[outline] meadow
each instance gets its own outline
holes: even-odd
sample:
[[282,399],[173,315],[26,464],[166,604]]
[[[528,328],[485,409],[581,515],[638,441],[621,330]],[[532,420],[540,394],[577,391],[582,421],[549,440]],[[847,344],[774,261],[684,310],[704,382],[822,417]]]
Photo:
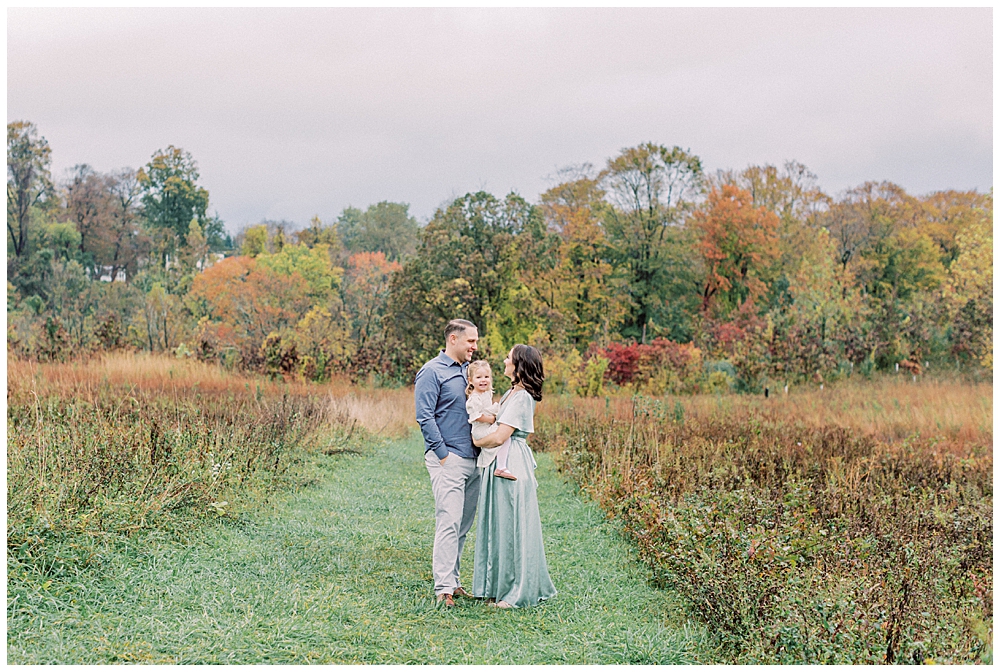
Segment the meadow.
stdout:
[[991,662],[993,529],[992,385],[930,380],[913,383],[908,375],[777,395],[585,399],[565,397],[543,405],[538,444],[554,453],[561,470],[594,498],[634,544],[653,572],[655,584],[677,591],[698,619],[715,631],[730,661],[744,663],[806,663]]
[[[7,533],[8,577],[13,584],[25,577],[62,577],[98,566],[111,549],[145,533],[163,531],[181,535],[219,516],[238,516],[253,509],[272,494],[317,483],[316,458],[356,449],[360,442],[407,433],[405,396],[355,390],[346,385],[298,385],[232,374],[201,362],[140,354],[107,355],[65,363],[8,362]],[[391,413],[385,409],[401,405],[401,412]]]
[[[83,362],[36,365],[13,361],[9,371],[9,419],[7,660],[15,664],[376,663],[684,663],[712,661],[712,646],[705,630],[686,617],[670,593],[650,589],[627,544],[605,524],[600,510],[559,477],[549,455],[539,454],[539,491],[550,569],[557,576],[562,598],[535,609],[502,614],[480,602],[461,600],[454,611],[436,607],[430,570],[434,507],[415,427],[411,390],[362,390],[343,384],[301,386],[237,376],[198,362],[159,357],[107,356]],[[463,556],[464,582],[471,586],[472,538]]]
[[[560,597],[544,608],[498,620],[480,605],[466,603],[451,617],[436,611],[428,589],[433,507],[421,463],[410,389],[368,389],[337,381],[319,384],[241,375],[190,359],[120,353],[63,363],[8,362],[8,654],[10,662],[306,662],[599,663],[675,662],[812,663],[992,662],[992,386],[945,379],[873,378],[776,394],[585,398],[548,394],[540,405],[535,438],[546,545]],[[486,648],[465,645],[471,631],[480,633]]]

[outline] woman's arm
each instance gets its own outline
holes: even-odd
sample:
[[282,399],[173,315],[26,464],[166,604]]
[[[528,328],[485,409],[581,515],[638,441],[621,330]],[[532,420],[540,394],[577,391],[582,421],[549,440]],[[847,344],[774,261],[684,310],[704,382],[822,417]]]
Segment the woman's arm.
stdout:
[[510,438],[515,428],[501,423],[495,431],[488,435],[474,441],[475,445],[481,448],[493,448],[502,445],[506,440]]

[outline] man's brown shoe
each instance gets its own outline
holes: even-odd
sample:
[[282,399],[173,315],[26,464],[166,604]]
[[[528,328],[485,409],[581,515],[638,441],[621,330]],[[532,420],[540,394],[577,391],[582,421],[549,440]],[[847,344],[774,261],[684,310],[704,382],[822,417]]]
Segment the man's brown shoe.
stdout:
[[460,597],[468,599],[475,599],[474,596],[467,591],[462,587],[457,587],[454,591],[453,595]]
[[439,605],[443,602],[445,607],[450,608],[455,607],[455,603],[452,594],[443,593],[437,596],[437,604]]

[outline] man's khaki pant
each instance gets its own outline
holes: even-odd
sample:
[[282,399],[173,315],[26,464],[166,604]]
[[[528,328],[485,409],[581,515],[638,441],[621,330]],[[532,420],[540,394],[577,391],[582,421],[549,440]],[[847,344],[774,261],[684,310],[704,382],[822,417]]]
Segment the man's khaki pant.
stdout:
[[425,463],[429,473],[435,501],[435,532],[432,567],[435,584],[435,594],[452,593],[460,584],[460,560],[466,536],[472,525],[477,508],[481,482],[481,472],[473,458],[464,458],[450,452],[443,465],[433,451],[428,450],[425,454]]

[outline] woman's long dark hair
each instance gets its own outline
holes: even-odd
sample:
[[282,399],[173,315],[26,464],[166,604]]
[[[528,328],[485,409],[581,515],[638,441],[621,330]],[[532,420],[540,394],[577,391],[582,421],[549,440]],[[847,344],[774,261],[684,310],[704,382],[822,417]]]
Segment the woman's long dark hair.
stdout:
[[542,400],[542,388],[544,380],[544,370],[541,356],[537,349],[531,346],[518,344],[511,349],[511,360],[514,366],[513,384],[520,383],[536,402]]

